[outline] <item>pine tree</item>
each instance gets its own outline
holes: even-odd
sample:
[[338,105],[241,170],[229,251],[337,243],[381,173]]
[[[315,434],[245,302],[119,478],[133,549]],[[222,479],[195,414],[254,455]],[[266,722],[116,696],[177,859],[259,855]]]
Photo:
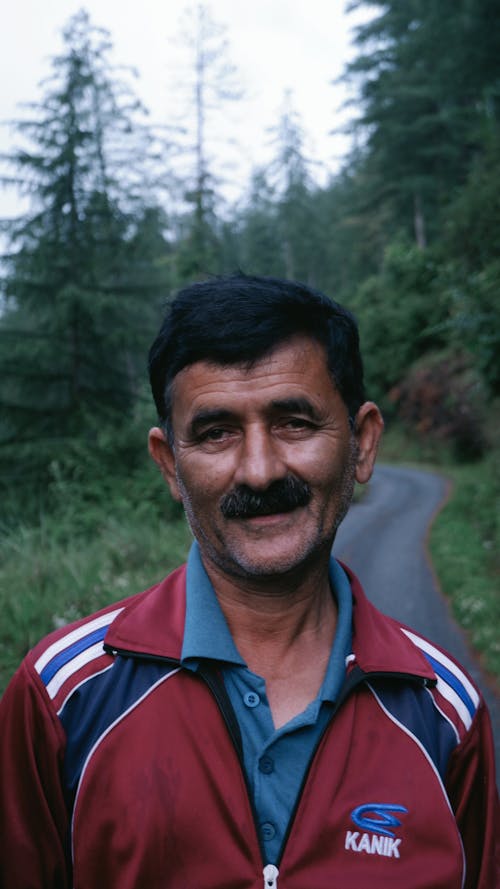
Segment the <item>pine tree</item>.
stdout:
[[306,138],[299,115],[294,109],[291,92],[286,92],[277,125],[271,131],[274,157],[269,166],[268,175],[277,196],[277,217],[278,235],[281,246],[285,275],[289,278],[303,279],[311,284],[316,283],[315,260],[318,244],[317,233],[317,217],[312,199],[313,183],[311,172],[312,163],[307,156],[305,144]]
[[151,321],[160,285],[154,275],[138,273],[137,224],[145,219],[147,199],[141,188],[147,176],[148,134],[141,121],[139,106],[128,86],[113,74],[109,61],[111,46],[107,33],[92,26],[84,11],[70,20],[64,32],[64,52],[53,60],[51,77],[44,82],[41,100],[28,106],[31,115],[16,122],[24,145],[2,159],[14,173],[8,178],[29,196],[29,211],[6,226],[11,248],[4,260],[6,271],[3,282],[5,310],[0,320],[0,461],[10,463],[10,472],[26,481],[42,477],[53,460],[62,459],[82,436],[91,442],[102,423],[120,422],[133,409],[139,375],[143,374],[144,356],[153,326]]
[[475,154],[481,149],[481,129],[487,116],[498,113],[500,70],[500,38],[494,20],[492,0],[443,0],[439,4],[413,0],[403,3],[393,0],[352,1],[348,9],[366,7],[376,11],[374,17],[355,31],[359,55],[347,66],[346,79],[356,86],[356,103],[362,108],[355,127],[364,134],[368,210],[376,212],[381,203],[388,208],[390,238],[401,228],[422,248],[439,234],[441,210],[454,190],[463,184]]
[[180,176],[185,210],[179,214],[177,233],[178,248],[177,252],[178,274],[180,281],[219,270],[221,247],[219,240],[221,195],[213,154],[213,147],[216,142],[216,132],[224,131],[223,142],[226,149],[230,141],[227,124],[229,104],[238,100],[241,96],[237,72],[229,57],[229,47],[224,26],[215,21],[208,6],[203,3],[195,3],[186,10],[178,47],[182,52],[183,81],[175,87],[182,104],[182,137],[179,144],[181,165]]
[[228,227],[237,235],[231,239],[232,253],[232,261],[228,266],[233,269],[240,268],[248,273],[272,276],[279,276],[283,274],[283,260],[277,216],[277,202],[275,192],[269,183],[266,170],[258,167],[252,174],[248,191],[238,211]]

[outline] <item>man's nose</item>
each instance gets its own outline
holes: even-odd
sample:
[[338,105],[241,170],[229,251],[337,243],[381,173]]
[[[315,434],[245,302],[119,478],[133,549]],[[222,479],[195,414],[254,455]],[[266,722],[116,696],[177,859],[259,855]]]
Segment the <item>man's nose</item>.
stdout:
[[246,430],[239,455],[238,465],[235,474],[235,483],[239,485],[245,485],[256,490],[264,490],[274,481],[283,478],[287,475],[287,468],[279,449],[279,444],[273,440],[271,432],[264,427],[257,426]]

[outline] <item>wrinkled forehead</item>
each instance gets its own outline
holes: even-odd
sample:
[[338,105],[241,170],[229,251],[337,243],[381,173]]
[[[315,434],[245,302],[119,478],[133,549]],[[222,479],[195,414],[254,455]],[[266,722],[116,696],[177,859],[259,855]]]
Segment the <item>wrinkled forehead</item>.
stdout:
[[283,373],[311,369],[313,364],[316,372],[323,368],[328,374],[328,359],[325,347],[317,340],[309,336],[298,334],[278,342],[270,348],[249,358],[244,357],[241,361],[222,361],[212,357],[203,357],[181,368],[174,377],[171,384],[173,387],[188,376],[204,374],[210,375],[215,378],[220,375],[221,380],[233,377],[238,378],[263,377],[278,370]]
[[309,337],[295,337],[279,345],[254,361],[225,364],[209,361],[199,361],[187,366],[175,376],[171,390],[170,417],[180,419],[202,410],[226,410],[241,413],[248,411],[264,411],[276,404],[294,401],[309,402],[312,410],[340,397],[329,372],[324,348]]
[[309,335],[298,333],[280,340],[267,349],[259,351],[257,343],[254,352],[250,357],[242,356],[241,361],[227,361],[218,357],[214,348],[214,355],[203,356],[179,369],[171,381],[171,386],[183,374],[192,367],[204,367],[214,372],[220,372],[222,376],[231,368],[242,374],[251,374],[257,368],[271,366],[277,357],[285,363],[295,364],[299,355],[309,356],[313,354],[323,361],[326,368],[328,368],[328,358],[325,346],[317,339]]

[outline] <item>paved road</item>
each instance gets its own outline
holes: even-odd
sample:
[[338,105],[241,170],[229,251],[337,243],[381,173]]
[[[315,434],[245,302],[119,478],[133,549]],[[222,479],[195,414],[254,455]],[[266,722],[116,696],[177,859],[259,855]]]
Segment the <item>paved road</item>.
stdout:
[[496,694],[467,643],[466,636],[453,619],[447,602],[440,590],[427,553],[426,538],[430,522],[446,498],[448,482],[438,475],[406,468],[379,466],[376,470],[365,496],[353,505],[338,532],[333,553],[348,564],[359,577],[369,598],[384,612],[409,625],[456,656],[473,677],[485,696],[492,716],[497,764],[497,774],[500,779],[500,697]]

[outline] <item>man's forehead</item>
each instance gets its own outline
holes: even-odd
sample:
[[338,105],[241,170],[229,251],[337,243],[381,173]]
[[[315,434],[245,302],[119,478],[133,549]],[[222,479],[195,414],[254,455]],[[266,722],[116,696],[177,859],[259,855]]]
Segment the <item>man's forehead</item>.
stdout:
[[291,367],[295,367],[301,355],[306,359],[312,355],[316,356],[318,364],[323,362],[327,370],[328,364],[326,348],[317,339],[305,334],[297,334],[278,341],[270,348],[261,353],[257,352],[253,357],[244,357],[240,360],[230,362],[211,357],[201,358],[184,366],[174,377],[173,382],[179,377],[192,369],[205,370],[214,374],[220,373],[221,377],[225,377],[233,371],[242,375],[250,374],[260,366],[269,366],[277,361],[284,365],[289,363]]
[[282,403],[314,403],[320,397],[331,397],[333,391],[337,392],[328,369],[325,349],[310,337],[298,337],[280,344],[276,348],[252,362],[245,361],[229,364],[206,360],[198,361],[183,368],[174,379],[171,391],[171,403],[173,410],[182,404],[182,410],[192,414],[206,406],[236,404],[240,398],[245,404],[262,400],[272,407]]

